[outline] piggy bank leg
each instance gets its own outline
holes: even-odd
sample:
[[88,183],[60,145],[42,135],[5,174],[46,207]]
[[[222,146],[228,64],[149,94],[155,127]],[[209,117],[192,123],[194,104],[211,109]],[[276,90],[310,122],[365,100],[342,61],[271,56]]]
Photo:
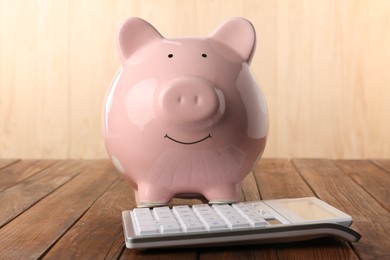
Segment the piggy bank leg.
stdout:
[[139,183],[138,188],[135,192],[135,196],[137,205],[137,207],[152,207],[166,205],[170,200],[173,196],[173,194],[166,189],[156,185],[149,184],[143,183],[145,184],[140,184]]
[[241,187],[240,183],[230,183],[232,184],[228,184],[212,187],[205,191],[203,194],[209,201],[210,205],[211,204],[232,203],[240,201],[241,193]]

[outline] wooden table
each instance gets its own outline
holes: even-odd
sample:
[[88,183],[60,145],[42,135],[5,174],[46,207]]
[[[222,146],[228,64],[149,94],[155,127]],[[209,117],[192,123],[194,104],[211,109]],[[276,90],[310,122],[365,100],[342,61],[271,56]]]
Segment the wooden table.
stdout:
[[[259,245],[214,248],[149,250],[143,251],[125,249],[120,216],[122,210],[131,209],[135,206],[133,193],[130,185],[118,175],[108,160],[79,161],[75,160],[0,160],[0,259],[56,258],[79,259],[158,258],[185,259],[292,259],[390,259],[390,160],[371,160],[281,159],[262,159],[252,173],[243,181],[242,196],[244,200],[287,198],[310,196],[316,196],[351,215],[355,221],[352,227],[362,235],[361,241],[354,243],[347,243],[334,238],[323,238],[310,241],[285,244]],[[198,200],[173,199],[172,204],[189,203],[199,203]]]

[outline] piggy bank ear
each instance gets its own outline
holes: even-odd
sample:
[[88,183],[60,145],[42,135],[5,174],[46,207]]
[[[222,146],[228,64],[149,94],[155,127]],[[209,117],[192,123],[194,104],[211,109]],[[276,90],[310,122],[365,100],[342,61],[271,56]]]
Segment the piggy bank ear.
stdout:
[[226,46],[233,50],[243,61],[250,63],[252,57],[254,52],[255,47],[256,37],[255,31],[253,25],[247,20],[243,18],[236,17],[228,20],[219,26],[214,32],[209,35],[209,38],[218,43]]
[[126,62],[132,54],[140,48],[152,42],[163,38],[159,32],[149,23],[139,18],[133,17],[128,19],[120,26],[117,41],[120,57],[122,62]]

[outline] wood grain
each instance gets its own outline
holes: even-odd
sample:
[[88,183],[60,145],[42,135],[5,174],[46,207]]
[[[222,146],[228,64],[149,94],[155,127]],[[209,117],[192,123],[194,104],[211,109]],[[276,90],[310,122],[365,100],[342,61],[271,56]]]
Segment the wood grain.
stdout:
[[388,173],[390,174],[390,160],[388,159],[375,159],[377,160],[373,160],[371,161],[379,167],[383,169]]
[[[281,159],[268,159],[266,160],[261,160],[257,167],[255,169],[255,176],[259,186],[259,191],[263,199],[291,198],[308,197],[315,195],[312,189],[301,176],[290,160]],[[313,241],[308,241],[289,244],[282,244],[275,246],[277,256],[281,259],[357,259],[357,257],[351,248],[347,244],[335,239],[324,238]],[[312,245],[320,245],[322,246],[320,248]]]
[[17,162],[19,160],[7,159],[0,159],[0,169],[4,168],[12,164]]
[[257,47],[251,67],[267,98],[270,115],[270,133],[264,157],[290,158],[296,157],[357,158],[390,158],[390,152],[390,87],[390,75],[388,71],[390,64],[390,27],[388,20],[390,13],[390,0],[333,1],[309,0],[213,0],[167,0],[99,1],[0,0],[0,109],[0,158],[106,158],[101,131],[101,110],[104,97],[112,78],[120,65],[115,45],[115,36],[118,25],[128,16],[139,16],[153,23],[162,34],[168,37],[185,36],[206,36],[221,22],[232,16],[241,16],[251,20],[257,31]]
[[390,177],[389,173],[379,168],[374,164],[368,161],[362,160],[336,160],[336,165],[341,168],[343,172],[347,174],[360,186],[385,208],[390,212]]
[[56,162],[53,160],[23,160],[13,164],[6,168],[0,170],[0,191],[8,188],[26,179],[43,170]]
[[362,234],[361,240],[357,243],[352,244],[355,249],[359,252],[359,256],[363,259],[370,258],[375,254],[375,257],[384,259],[390,257],[390,240],[386,239],[378,239],[378,237],[390,237],[390,212],[383,208],[378,201],[377,201],[330,160],[296,159],[292,162],[305,180],[315,192],[316,195],[321,199],[351,215],[354,220],[352,227]]
[[[224,258],[229,259],[386,259],[390,257],[389,243],[390,213],[386,206],[389,199],[387,193],[381,194],[374,190],[376,185],[380,191],[388,183],[390,160],[357,160],[295,159],[291,161],[286,159],[263,159],[245,179],[242,186],[242,193],[245,200],[286,198],[316,196],[351,215],[354,221],[353,228],[362,234],[362,239],[355,243],[349,243],[333,238],[324,238],[301,242],[281,244],[240,246],[154,250],[133,250],[125,249],[120,214],[123,209],[132,209],[135,205],[133,190],[127,182],[120,177],[108,160],[75,161],[71,160],[59,161],[25,178],[20,178],[11,186],[0,192],[0,259],[17,259],[36,258],[55,259],[59,258],[74,259],[208,259]],[[4,168],[0,172],[19,164],[18,168],[33,172],[34,161],[20,160]],[[204,203],[201,199],[191,199],[175,198],[170,205]]]
[[199,260],[225,259],[229,260],[240,259],[279,259],[274,248],[271,246],[263,245],[258,246],[232,246],[221,248],[217,248],[203,249],[200,253]]
[[167,259],[180,259],[197,260],[197,252],[195,251],[183,249],[183,250],[179,249],[175,249],[155,250],[128,250],[126,249],[123,253],[119,259],[121,260],[132,259],[146,260],[150,259],[150,260],[154,259],[158,260]]
[[105,161],[96,161],[65,185],[53,192],[31,208],[5,226],[0,231],[0,259],[6,259],[11,258],[15,259],[38,258],[43,255],[48,248],[53,244],[76,222],[103,192],[107,190],[117,178],[113,168],[110,162]]
[[122,211],[135,207],[134,198],[134,193],[130,185],[121,179],[116,181],[91,207],[63,237],[58,241],[44,258],[53,259],[59,258],[66,253],[70,258],[91,259],[101,259],[105,258],[110,250],[119,253],[114,258],[118,257],[124,245],[120,243],[120,248],[112,248],[119,245],[113,243],[116,237],[121,235],[123,240],[123,234],[122,225],[120,219]]
[[1,207],[0,216],[0,227],[4,225],[11,220],[26,210],[53,191],[68,181],[81,171],[85,164],[80,161],[73,161],[67,160],[59,162],[40,172],[30,178],[19,183],[7,189],[0,192],[0,203]]
[[242,183],[242,193],[243,201],[254,201],[262,199],[260,197],[260,195],[258,189],[257,183],[254,175],[254,171],[251,171],[244,179]]
[[313,192],[310,188],[301,177],[289,160],[285,159],[265,159],[260,161],[255,168],[255,173],[254,173],[258,186],[259,193],[261,194],[261,199],[267,199],[290,198],[313,196]]

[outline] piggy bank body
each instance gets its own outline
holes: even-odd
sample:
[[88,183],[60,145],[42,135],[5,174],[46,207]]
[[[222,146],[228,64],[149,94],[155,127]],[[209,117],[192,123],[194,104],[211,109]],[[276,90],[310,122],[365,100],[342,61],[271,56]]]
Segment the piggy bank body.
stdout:
[[117,41],[122,64],[106,96],[103,114],[103,122],[106,148],[114,165],[134,186],[138,206],[151,206],[165,204],[174,196],[180,194],[201,194],[212,203],[222,203],[239,201],[241,192],[241,182],[251,169],[264,150],[268,129],[268,116],[265,101],[261,91],[250,73],[249,64],[254,51],[255,41],[255,32],[250,22],[241,18],[233,18],[225,22],[206,38],[180,38],[166,39],[150,24],[140,18],[129,18],[120,28]]

